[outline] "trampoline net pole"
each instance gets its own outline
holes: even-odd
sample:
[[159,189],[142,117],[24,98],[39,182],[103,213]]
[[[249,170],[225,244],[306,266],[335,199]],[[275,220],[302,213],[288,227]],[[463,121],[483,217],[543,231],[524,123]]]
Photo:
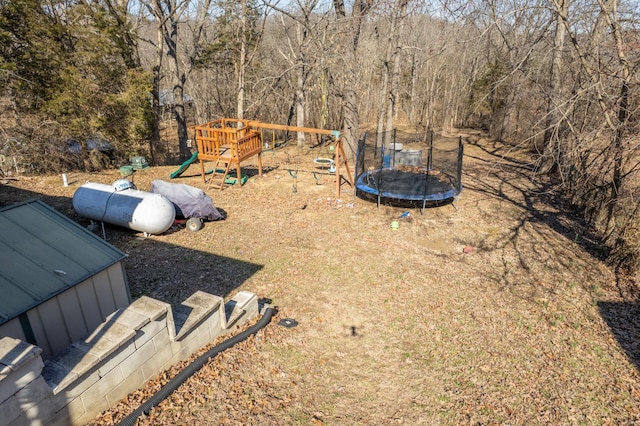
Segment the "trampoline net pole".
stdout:
[[365,153],[366,137],[366,133],[363,133],[362,138],[358,142],[357,147],[356,160],[355,173],[356,177],[363,173],[365,169]]
[[[380,170],[384,169],[385,165],[385,157],[390,159],[388,152],[389,143],[388,142],[388,131],[385,133],[383,142],[380,148],[380,153],[379,164],[376,164],[374,167]],[[375,185],[377,189],[378,193],[378,208],[380,204],[380,195],[383,191],[382,184],[382,173],[378,173],[375,179]]]
[[460,193],[462,189],[461,182],[462,164],[463,158],[463,149],[462,136],[459,136],[458,153],[458,161],[456,175],[457,182],[456,182],[458,194]]
[[429,130],[428,149],[427,170],[432,170],[432,163],[433,143],[433,130],[431,129]]
[[427,145],[428,143],[427,155],[426,171],[424,175],[425,184],[424,182],[423,203],[421,213],[423,215],[426,204],[427,195],[430,194],[430,183],[429,174],[432,173],[433,155],[433,130],[429,128],[427,136]]
[[397,162],[396,155],[397,151],[396,146],[397,138],[396,140],[397,133],[397,129],[395,128],[393,129],[392,130],[392,145],[390,146],[393,146],[392,153],[392,158],[391,167],[392,169],[396,167],[397,167]]

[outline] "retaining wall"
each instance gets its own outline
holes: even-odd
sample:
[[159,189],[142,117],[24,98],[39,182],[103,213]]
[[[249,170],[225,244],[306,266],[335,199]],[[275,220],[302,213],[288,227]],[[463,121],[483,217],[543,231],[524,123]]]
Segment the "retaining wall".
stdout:
[[198,291],[187,299],[179,308],[173,309],[169,304],[144,296],[114,313],[85,339],[71,344],[61,355],[43,362],[40,348],[20,340],[6,337],[0,339],[0,424],[13,426],[26,425],[82,425],[94,420],[99,413],[113,406],[123,398],[169,367],[187,358],[219,336],[228,333],[256,316],[259,310],[258,299],[253,293],[241,291],[225,304],[222,298]]

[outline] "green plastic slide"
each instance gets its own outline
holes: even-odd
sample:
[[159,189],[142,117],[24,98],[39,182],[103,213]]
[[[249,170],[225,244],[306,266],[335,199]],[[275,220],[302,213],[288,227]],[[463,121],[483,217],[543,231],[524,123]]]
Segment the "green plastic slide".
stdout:
[[180,176],[193,162],[197,160],[198,155],[198,151],[195,151],[190,158],[181,164],[179,168],[175,171],[171,173],[170,178],[173,179]]

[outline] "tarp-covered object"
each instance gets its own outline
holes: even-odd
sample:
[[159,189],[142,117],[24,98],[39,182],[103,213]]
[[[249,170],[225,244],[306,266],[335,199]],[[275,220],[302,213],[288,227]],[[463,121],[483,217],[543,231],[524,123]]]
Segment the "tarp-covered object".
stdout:
[[154,180],[151,184],[151,192],[163,195],[175,205],[176,211],[176,217],[189,218],[201,218],[207,220],[217,220],[224,219],[224,216],[216,209],[210,196],[206,195],[203,190],[183,184],[176,184],[170,183],[160,180]]

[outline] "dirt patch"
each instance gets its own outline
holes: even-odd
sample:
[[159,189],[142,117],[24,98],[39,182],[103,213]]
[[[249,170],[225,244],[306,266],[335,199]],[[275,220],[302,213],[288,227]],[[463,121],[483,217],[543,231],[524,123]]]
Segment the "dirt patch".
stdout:
[[[125,262],[133,298],[145,294],[176,305],[198,289],[227,298],[242,289],[272,300],[280,311],[271,323],[254,337],[217,357],[139,423],[144,424],[500,424],[627,424],[640,421],[639,351],[640,319],[638,304],[621,296],[611,272],[599,260],[579,222],[558,201],[551,183],[531,177],[527,156],[474,133],[466,133],[462,196],[458,201],[425,210],[382,204],[355,197],[347,186],[337,199],[332,175],[318,174],[312,158],[327,157],[320,151],[275,150],[264,154],[265,173],[260,179],[251,163],[243,169],[251,176],[245,186],[206,191],[228,216],[224,221],[206,223],[201,231],[193,233],[178,225],[162,235],[146,238],[137,232],[106,226],[106,239],[129,255]],[[0,194],[1,205],[33,197],[40,198],[86,226],[89,222],[77,216],[70,205],[74,190],[85,181],[110,183],[121,177],[116,170],[92,175],[70,174],[71,186],[63,187],[60,175],[4,181]],[[94,421],[97,426],[117,423],[182,367],[177,366]],[[153,178],[167,180],[175,167],[155,167],[135,173],[134,180],[140,189],[148,189]],[[206,189],[194,164],[178,182]],[[299,325],[290,329],[277,324],[281,318],[294,318]],[[391,229],[391,221],[399,219],[399,229]],[[398,219],[407,210],[410,217]]]

